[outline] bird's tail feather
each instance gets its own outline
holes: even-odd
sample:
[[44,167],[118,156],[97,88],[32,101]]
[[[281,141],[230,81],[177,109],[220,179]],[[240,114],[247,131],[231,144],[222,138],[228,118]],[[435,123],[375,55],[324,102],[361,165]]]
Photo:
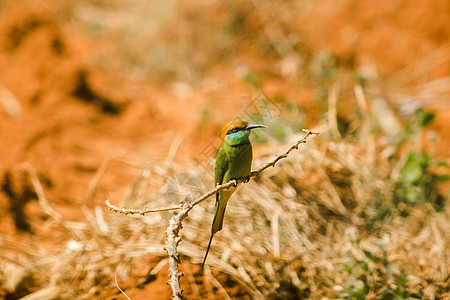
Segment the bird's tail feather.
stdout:
[[213,234],[212,233],[209,241],[209,242],[204,258],[202,265],[202,269],[203,269],[207,256],[208,255],[211,244],[213,238]]
[[212,229],[211,232],[213,236],[214,234],[222,229],[225,212],[227,201],[223,201],[225,200],[229,200],[224,198],[226,197],[221,197],[223,198],[216,202],[216,210],[213,221],[212,225]]
[[202,269],[209,251],[214,234],[222,229],[226,206],[229,199],[234,191],[234,189],[226,191],[220,192],[216,194],[216,206],[215,213],[212,225],[210,241],[209,242],[205,256],[202,265]]

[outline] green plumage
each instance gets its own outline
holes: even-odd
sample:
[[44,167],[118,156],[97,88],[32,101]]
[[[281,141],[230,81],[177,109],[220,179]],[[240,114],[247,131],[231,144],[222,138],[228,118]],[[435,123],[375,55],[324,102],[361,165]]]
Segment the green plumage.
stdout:
[[[232,179],[244,178],[250,176],[252,157],[252,147],[250,143],[245,144],[233,147],[224,143],[224,144],[219,151],[217,156],[215,168],[215,186],[220,185],[228,182]],[[227,203],[236,188],[233,187],[227,190],[222,190],[216,194],[216,209],[211,231],[212,235],[221,230],[223,224],[223,220]]]
[[[251,173],[252,153],[252,146],[249,140],[250,129],[266,127],[262,125],[249,125],[248,122],[241,120],[236,120],[225,125],[222,132],[222,145],[217,154],[215,168],[215,186],[224,184],[233,179],[249,178]],[[222,229],[225,212],[228,201],[236,189],[236,187],[232,187],[227,190],[221,190],[216,195],[216,204],[214,217],[211,230],[211,236],[202,266],[203,267],[210,248],[212,239],[215,233]]]

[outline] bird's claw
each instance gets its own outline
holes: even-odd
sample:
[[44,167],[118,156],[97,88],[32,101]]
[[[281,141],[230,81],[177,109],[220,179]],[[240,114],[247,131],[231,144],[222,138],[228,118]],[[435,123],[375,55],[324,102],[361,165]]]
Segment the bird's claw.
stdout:
[[249,175],[250,176],[236,178],[232,179],[234,181],[233,186],[236,187],[237,187],[237,186],[239,182],[239,181],[243,181],[244,183],[248,183],[250,180],[251,176]]

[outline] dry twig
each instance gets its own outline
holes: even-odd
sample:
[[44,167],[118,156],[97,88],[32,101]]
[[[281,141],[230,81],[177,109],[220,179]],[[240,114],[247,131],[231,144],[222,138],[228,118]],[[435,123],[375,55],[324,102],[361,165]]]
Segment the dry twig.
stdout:
[[[105,203],[109,209],[115,212],[121,213],[125,215],[130,214],[139,214],[144,215],[151,212],[157,212],[182,209],[177,214],[173,215],[169,222],[169,226],[166,230],[166,236],[167,234],[165,249],[169,255],[169,268],[170,278],[167,283],[172,288],[173,299],[183,299],[182,292],[179,280],[183,273],[179,271],[178,266],[180,259],[177,249],[181,239],[179,232],[182,227],[182,222],[187,216],[189,212],[192,208],[211,196],[215,194],[221,190],[228,189],[233,186],[237,186],[239,183],[248,181],[245,178],[243,179],[234,179],[224,184],[218,186],[191,202],[185,202],[175,206],[162,207],[153,209],[146,208],[142,210],[119,207],[111,204],[109,200],[106,200]],[[301,143],[306,143],[307,138],[311,135],[318,135],[319,133],[304,129],[302,130],[306,133],[304,137],[299,140],[281,155],[277,155],[274,159],[268,162],[255,171],[251,172],[250,178],[255,177],[265,170],[270,167],[274,167],[277,162],[287,157],[292,150],[297,150]]]

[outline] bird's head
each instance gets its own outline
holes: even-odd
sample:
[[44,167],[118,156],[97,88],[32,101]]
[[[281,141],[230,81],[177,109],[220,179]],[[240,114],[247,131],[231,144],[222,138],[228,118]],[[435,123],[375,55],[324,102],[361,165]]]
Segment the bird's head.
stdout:
[[223,126],[221,136],[222,146],[226,140],[231,144],[238,144],[249,141],[248,140],[249,135],[251,130],[257,128],[267,128],[267,126],[258,124],[250,124],[246,121],[241,119],[236,119],[228,123]]

